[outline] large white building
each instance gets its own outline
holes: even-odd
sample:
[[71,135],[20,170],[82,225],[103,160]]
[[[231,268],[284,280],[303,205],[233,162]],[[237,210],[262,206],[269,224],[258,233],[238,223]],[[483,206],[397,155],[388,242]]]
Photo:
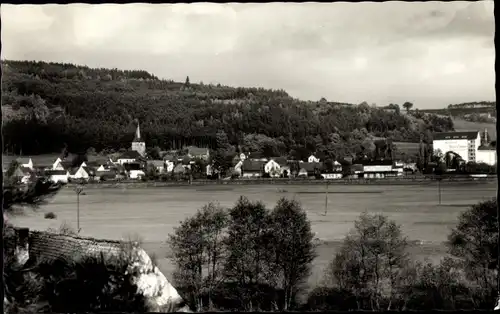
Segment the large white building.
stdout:
[[433,145],[433,150],[435,151],[440,150],[444,154],[451,151],[461,156],[465,162],[476,162],[478,149],[481,144],[480,131],[466,131],[464,132],[443,132],[434,134]]

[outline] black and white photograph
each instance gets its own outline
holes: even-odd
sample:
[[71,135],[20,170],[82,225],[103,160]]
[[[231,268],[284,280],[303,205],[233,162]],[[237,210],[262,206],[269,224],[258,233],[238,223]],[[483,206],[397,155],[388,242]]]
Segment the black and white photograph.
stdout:
[[5,313],[291,312],[358,311],[500,310],[500,214],[498,203],[494,0],[475,1],[445,1],[210,3],[1,4],[1,73],[3,220],[3,309]]

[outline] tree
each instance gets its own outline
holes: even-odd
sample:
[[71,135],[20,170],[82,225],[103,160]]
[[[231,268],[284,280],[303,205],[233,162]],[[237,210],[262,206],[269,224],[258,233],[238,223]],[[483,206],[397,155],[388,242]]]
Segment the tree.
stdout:
[[92,156],[96,155],[96,152],[95,148],[91,147],[89,147],[86,152],[87,157],[88,156]]
[[176,268],[174,275],[175,281],[180,287],[187,291],[187,299],[191,301],[192,308],[201,311],[206,309],[206,304],[202,303],[205,295],[208,299],[208,308],[211,308],[212,299],[212,295],[214,291],[221,283],[223,279],[222,274],[222,269],[224,254],[224,232],[227,225],[228,219],[226,211],[218,205],[213,203],[208,203],[192,217],[185,219],[169,238],[169,243],[173,254],[173,258]]
[[410,102],[405,102],[403,105],[403,106],[406,110],[408,112],[410,111],[413,106],[414,105]]
[[284,310],[290,310],[296,301],[295,299],[302,287],[302,285],[309,275],[312,261],[315,259],[315,249],[312,241],[314,236],[312,232],[310,223],[304,210],[298,202],[281,198],[271,213],[270,238],[272,242],[273,251],[275,253],[271,260],[271,268],[276,277],[277,286],[284,291],[284,300],[280,307]]
[[80,167],[83,162],[87,162],[88,160],[88,158],[86,154],[75,154],[71,162],[71,166],[74,167]]
[[270,222],[268,210],[262,202],[250,202],[246,197],[240,197],[234,207],[229,210],[230,220],[228,227],[226,244],[227,248],[227,256],[224,267],[226,280],[236,284],[234,292],[238,301],[241,310],[246,310],[259,309],[261,306],[262,291],[258,288],[264,284],[270,285],[273,275],[270,270],[269,262],[273,253],[269,237],[269,228]]
[[187,87],[191,86],[190,85],[190,81],[189,76],[187,76],[185,82],[184,86],[185,85]]
[[13,213],[15,206],[28,206],[34,208],[36,208],[46,203],[48,199],[57,194],[62,185],[53,183],[42,178],[41,178],[30,184],[26,187],[23,187],[17,184],[12,184],[4,185],[3,190],[3,213]]
[[160,155],[161,149],[157,146],[149,148],[148,148],[147,152],[147,156],[151,159],[156,160],[161,159]]
[[335,256],[334,260],[328,266],[326,275],[330,284],[339,289],[352,293],[356,298],[358,309],[380,310],[384,308],[390,308],[392,302],[396,302],[400,296],[398,292],[401,285],[402,275],[408,264],[407,244],[406,240],[402,235],[400,227],[393,221],[382,215],[372,215],[363,213],[355,223],[354,229],[347,235],[340,250]]
[[458,224],[451,232],[448,238],[448,244],[452,255],[459,258],[463,263],[467,277],[479,286],[478,294],[483,304],[491,302],[497,296],[496,285],[496,274],[498,263],[498,245],[497,198],[471,206],[471,208],[459,215]]

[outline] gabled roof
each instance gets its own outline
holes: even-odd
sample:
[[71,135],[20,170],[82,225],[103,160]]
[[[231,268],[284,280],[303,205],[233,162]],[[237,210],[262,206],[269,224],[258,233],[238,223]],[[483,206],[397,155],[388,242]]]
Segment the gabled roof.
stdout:
[[88,174],[89,174],[93,172],[95,172],[95,170],[91,167],[80,167]]
[[183,164],[181,163],[179,163],[174,167],[173,172],[176,173],[184,173],[186,170]]
[[28,164],[31,158],[29,157],[20,157],[15,160],[21,164]]
[[22,166],[19,168],[25,175],[28,174],[29,174],[33,172],[32,169],[31,169],[27,167]]
[[65,175],[67,174],[67,170],[47,170],[46,172],[45,170],[45,175],[51,176],[52,175]]
[[286,157],[273,157],[269,159],[273,160],[280,165],[286,165],[287,161]]
[[170,155],[166,155],[162,158],[166,161],[175,161],[177,158],[175,156],[168,154]]
[[68,169],[72,168],[72,162],[70,161],[61,161],[60,164],[64,169]]
[[201,155],[205,155],[208,154],[208,149],[206,148],[201,148],[193,146],[189,146],[188,148],[187,146],[188,154],[195,156]]
[[267,162],[265,161],[255,161],[247,159],[243,162],[242,166],[242,170],[248,172],[259,172],[264,170],[264,167]]
[[117,159],[138,159],[142,157],[137,151],[130,150],[121,154]]
[[165,166],[165,162],[162,160],[151,160],[147,162],[155,166],[156,167],[163,167]]
[[496,147],[491,146],[487,146],[483,145],[484,146],[480,146],[478,149],[478,150],[485,151],[496,151]]
[[323,169],[323,162],[311,162],[313,163],[305,162],[301,162],[303,163],[299,163],[299,167],[304,169],[309,172],[312,172],[316,169]]
[[140,164],[138,163],[127,163],[123,164],[123,166],[126,171],[137,170],[141,170]]
[[479,131],[463,131],[459,132],[444,132],[436,133],[433,135],[433,139],[436,140],[443,140],[458,139],[462,139],[473,140],[478,138]]

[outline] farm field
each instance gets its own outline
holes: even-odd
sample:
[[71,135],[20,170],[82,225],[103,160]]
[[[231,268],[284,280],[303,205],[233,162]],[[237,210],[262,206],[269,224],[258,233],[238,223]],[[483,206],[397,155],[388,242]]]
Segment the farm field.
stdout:
[[[251,186],[199,186],[135,189],[123,187],[122,189],[88,189],[80,198],[80,219],[81,235],[109,239],[123,239],[139,237],[143,242],[144,248],[157,259],[160,268],[170,279],[173,269],[168,257],[167,237],[182,220],[191,215],[208,202],[218,202],[225,207],[231,207],[241,194],[252,200],[261,200],[270,208],[283,196],[300,201],[306,210],[316,236],[321,242],[310,280],[311,286],[320,283],[323,270],[341,243],[344,236],[353,226],[354,220],[363,212],[382,213],[393,219],[402,226],[403,231],[410,241],[417,240],[422,244],[412,246],[410,252],[415,258],[422,259],[427,258],[436,261],[446,254],[444,243],[450,230],[456,223],[458,214],[473,204],[496,196],[497,182],[481,183],[465,183],[459,184],[443,183],[441,192],[442,204],[438,205],[438,186],[433,182],[426,185],[398,186],[329,186],[327,213],[325,217],[325,187],[316,185],[312,186],[303,185],[295,186],[263,185]],[[47,205],[36,212],[29,212],[24,215],[9,218],[15,225],[40,230],[51,228],[58,228],[63,222],[76,228],[76,195],[70,188],[65,188]],[[50,220],[42,218],[45,212],[54,212],[58,219]]]
[[484,129],[487,129],[489,135],[492,141],[496,140],[497,136],[496,131],[496,124],[494,123],[486,123],[472,122],[461,119],[455,118],[453,118],[454,127],[456,131],[460,131],[477,130],[484,133]]

